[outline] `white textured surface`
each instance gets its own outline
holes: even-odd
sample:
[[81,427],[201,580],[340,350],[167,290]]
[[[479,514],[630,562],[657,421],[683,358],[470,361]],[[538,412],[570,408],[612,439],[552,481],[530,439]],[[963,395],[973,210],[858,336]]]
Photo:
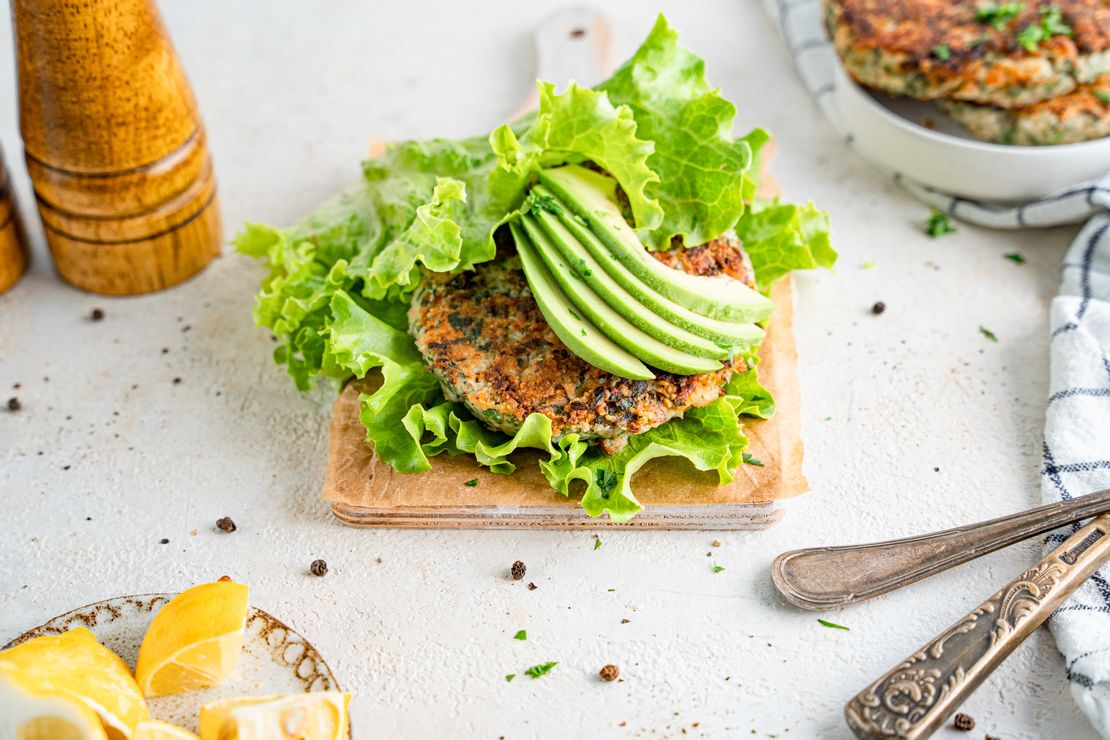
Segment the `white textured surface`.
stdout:
[[[354,531],[337,526],[320,500],[329,393],[300,396],[268,358],[270,342],[248,315],[260,268],[229,253],[194,281],[161,295],[120,301],[82,294],[57,282],[39,243],[33,272],[0,301],[0,401],[17,394],[25,410],[0,418],[0,641],[74,606],[118,594],[173,590],[227,573],[252,585],[253,600],[313,640],[351,691],[358,737],[674,736],[846,737],[839,708],[847,698],[1036,559],[1039,542],[1026,543],[877,601],[826,616],[853,629],[832,631],[775,600],[766,571],[772,557],[784,549],[906,535],[1006,513],[1039,503],[1037,472],[1047,378],[1047,307],[1071,230],[995,234],[970,227],[935,242],[919,232],[925,210],[861,163],[833,136],[802,89],[770,24],[752,0],[662,4],[686,43],[707,57],[712,78],[741,108],[738,129],[763,124],[780,139],[775,171],[788,198],[813,199],[831,212],[842,261],[837,273],[799,278],[798,331],[811,493],[789,504],[787,518],[772,531],[730,535],[710,559],[712,533],[606,533],[599,551],[588,533]],[[531,87],[530,32],[556,2],[405,3],[238,3],[178,0],[163,7],[208,122],[229,233],[244,219],[286,223],[355,177],[367,137],[456,136],[489,129],[512,111]],[[1066,690],[1061,659],[1043,630],[993,675],[966,706],[981,731],[1007,738],[1094,737]],[[7,19],[0,30],[0,133],[24,207],[31,203],[19,157]],[[649,30],[655,7],[629,2],[599,4],[616,22],[620,58]],[[502,676],[550,659],[561,663],[543,679],[505,682]],[[538,591],[506,579],[508,565],[524,559]],[[595,672],[608,661],[621,666],[623,683],[601,684]],[[305,574],[313,558],[327,558],[332,572],[322,580]],[[212,528],[226,514],[241,528],[229,536]],[[1019,267],[1002,258],[1018,250],[1030,261]],[[85,320],[93,306],[107,311],[101,324]],[[997,345],[978,334],[980,323],[998,333]],[[882,317],[868,313],[876,299],[888,304]]]

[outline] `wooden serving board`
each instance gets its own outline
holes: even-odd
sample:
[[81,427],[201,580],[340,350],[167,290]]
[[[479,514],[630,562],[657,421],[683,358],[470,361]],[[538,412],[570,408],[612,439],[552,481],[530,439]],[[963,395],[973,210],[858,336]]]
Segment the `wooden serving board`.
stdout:
[[[645,508],[628,524],[616,524],[605,518],[589,519],[574,497],[565,497],[550,488],[537,466],[538,454],[526,451],[513,457],[519,468],[512,476],[496,474],[478,465],[471,455],[449,456],[444,454],[432,459],[432,470],[418,474],[399,473],[376,458],[359,421],[359,394],[373,387],[376,378],[350,382],[334,404],[328,450],[328,465],[323,494],[342,523],[358,527],[444,528],[487,527],[724,529],[762,529],[776,522],[782,513],[773,502],[808,490],[801,470],[803,447],[800,437],[799,391],[795,372],[796,353],[792,329],[793,291],[788,279],[774,287],[772,294],[776,307],[760,351],[760,379],[776,395],[777,413],[769,420],[750,420],[744,424],[752,455],[764,463],[763,467],[742,464],[733,483],[719,486],[716,473],[702,473],[682,459],[661,458],[650,461],[633,478],[633,489]],[[464,483],[477,479],[475,487]]]

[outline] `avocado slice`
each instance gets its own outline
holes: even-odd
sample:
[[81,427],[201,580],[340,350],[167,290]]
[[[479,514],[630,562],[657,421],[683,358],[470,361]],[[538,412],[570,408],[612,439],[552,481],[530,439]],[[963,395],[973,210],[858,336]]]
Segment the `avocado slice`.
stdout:
[[695,355],[673,347],[647,333],[625,318],[593,291],[587,283],[576,275],[574,269],[562,256],[547,234],[532,216],[524,216],[521,220],[533,247],[545,263],[551,276],[577,309],[614,342],[645,363],[669,372],[684,375],[694,375],[720,370],[723,366],[719,360]]
[[[692,334],[727,348],[748,346],[761,342],[765,333],[757,324],[724,321],[699,315],[661,295],[626,269],[613,256],[610,250],[596,238],[592,232],[576,220],[573,215],[564,209],[560,209],[559,216],[554,216],[549,212],[541,211],[539,221],[551,234],[554,223],[564,227],[602,269],[599,273],[590,265],[591,279],[599,281],[606,277],[655,314]],[[540,186],[533,190],[537,195],[555,197],[551,192]],[[596,286],[595,290],[604,295],[603,288]],[[555,243],[562,248],[562,242],[556,238]],[[577,257],[564,253],[570,257],[577,263]]]
[[565,206],[570,208],[611,251],[614,257],[638,278],[669,299],[698,314],[712,318],[744,322],[761,321],[768,318],[773,308],[772,302],[758,292],[730,278],[691,275],[668,267],[650,256],[622,215],[615,199],[616,180],[576,165],[542,170],[538,178]]
[[595,367],[621,377],[640,380],[654,380],[654,374],[638,359],[614,343],[590,322],[578,316],[570,302],[554,281],[520,225],[516,223],[509,223],[527,281],[539,308],[550,326],[569,351]]

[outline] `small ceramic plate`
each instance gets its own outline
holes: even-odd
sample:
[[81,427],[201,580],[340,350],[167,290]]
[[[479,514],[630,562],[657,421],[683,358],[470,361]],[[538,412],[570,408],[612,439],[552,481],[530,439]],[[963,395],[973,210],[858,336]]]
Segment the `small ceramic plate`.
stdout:
[[[851,79],[841,66],[836,66],[836,104],[855,148],[874,165],[892,174],[899,174],[929,187],[948,193],[991,202],[1027,202],[1106,175],[1110,170],[1110,138],[1074,144],[1047,146],[1015,146],[987,143],[972,138],[933,104],[892,97],[864,89]],[[926,127],[926,121],[932,121],[934,128]]]
[[[312,644],[273,616],[257,608],[251,608],[248,616],[243,651],[234,674],[217,687],[147,700],[152,716],[196,732],[200,707],[207,702],[226,697],[267,694],[298,693],[339,689],[338,683],[329,667]],[[79,626],[86,627],[106,646],[118,654],[133,669],[142,638],[155,615],[175,594],[147,594],[119,597],[90,604],[58,616],[16,638],[4,647],[10,647],[42,635],[57,635]]]

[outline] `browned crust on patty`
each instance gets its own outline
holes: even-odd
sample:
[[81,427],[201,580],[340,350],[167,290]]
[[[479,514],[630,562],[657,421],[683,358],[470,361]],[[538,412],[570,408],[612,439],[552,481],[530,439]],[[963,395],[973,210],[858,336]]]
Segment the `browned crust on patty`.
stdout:
[[[748,369],[741,357],[723,364],[721,371],[686,377],[656,370],[654,381],[624,379],[593,367],[570,352],[554,334],[534,301],[515,255],[507,254],[456,276],[430,275],[414,297],[409,316],[410,329],[430,371],[439,378],[448,397],[462,402],[489,427],[514,432],[532,412],[549,417],[556,437],[574,432],[591,439],[619,440],[629,434],[639,434],[719,398],[731,374]],[[751,285],[751,269],[738,242],[720,238],[702,247],[655,254],[660,260],[698,275],[728,274]]]
[[[1110,50],[1110,2],[1106,0],[1061,0],[1051,3],[1025,2],[1025,9],[1001,28],[977,20],[977,8],[998,3],[966,0],[826,0],[828,25],[835,44],[851,74],[862,83],[897,94],[926,99],[949,97],[1006,107],[1020,107],[1071,91],[1105,70],[1102,54]],[[1017,40],[1022,29],[1041,22],[1040,7],[1059,7],[1063,22],[1072,27],[1072,36],[1056,35],[1040,43],[1035,51],[1024,50]],[[944,46],[947,58],[938,58],[937,48]]]

